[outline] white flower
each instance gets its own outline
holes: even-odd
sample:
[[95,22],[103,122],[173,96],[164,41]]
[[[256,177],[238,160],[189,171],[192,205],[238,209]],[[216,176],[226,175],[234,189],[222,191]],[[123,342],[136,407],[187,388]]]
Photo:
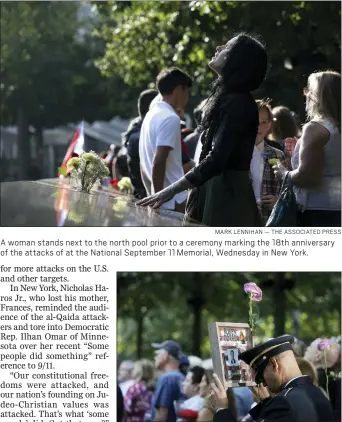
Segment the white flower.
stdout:
[[70,168],[78,167],[80,165],[81,159],[78,157],[74,157],[70,159],[69,160],[67,163],[67,167]]

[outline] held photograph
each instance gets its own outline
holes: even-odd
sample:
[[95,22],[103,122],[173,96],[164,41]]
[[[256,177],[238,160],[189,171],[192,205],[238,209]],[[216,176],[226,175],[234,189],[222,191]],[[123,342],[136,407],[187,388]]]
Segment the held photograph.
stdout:
[[[107,2],[70,1],[66,2],[1,2],[2,106],[1,110],[0,225],[8,227],[172,226],[187,227],[341,227],[341,40],[340,1],[308,2],[273,1],[266,2],[182,1],[127,2],[111,0]],[[261,6],[267,8],[267,19],[260,19]]]
[[236,323],[213,322],[208,324],[209,336],[211,347],[211,351],[213,366],[213,370],[218,376],[226,388],[255,385],[248,366],[244,362],[239,360],[239,354],[253,347],[252,333],[248,324]]
[[[117,272],[117,358],[118,366],[117,381],[118,401],[127,418],[133,417],[137,409],[133,403],[145,403],[140,417],[149,422],[157,420],[162,416],[169,421],[227,422],[255,421],[279,420],[279,407],[272,397],[282,397],[286,421],[299,422],[317,421],[322,422],[337,422],[341,420],[341,273],[322,272]],[[304,390],[306,399],[305,412],[301,414],[295,403]],[[266,397],[271,401],[266,414],[257,403]],[[317,413],[317,403],[325,410],[323,420]]]

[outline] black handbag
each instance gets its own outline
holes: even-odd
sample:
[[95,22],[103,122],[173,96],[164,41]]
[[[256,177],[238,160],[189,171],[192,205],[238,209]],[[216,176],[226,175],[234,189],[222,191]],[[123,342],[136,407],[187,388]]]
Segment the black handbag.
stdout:
[[292,227],[297,226],[297,221],[298,209],[295,195],[293,190],[293,186],[291,178],[288,173],[287,173],[282,184],[279,196],[277,201],[266,224],[266,227]]

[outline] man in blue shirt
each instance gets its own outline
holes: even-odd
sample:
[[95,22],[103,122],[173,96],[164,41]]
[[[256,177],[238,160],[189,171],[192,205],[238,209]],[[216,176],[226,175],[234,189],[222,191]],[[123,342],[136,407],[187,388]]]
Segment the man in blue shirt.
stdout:
[[179,344],[171,340],[168,340],[160,344],[153,343],[152,347],[156,349],[155,354],[155,364],[156,368],[162,370],[164,373],[158,380],[152,403],[152,422],[176,422],[177,416],[176,418],[175,403],[181,398],[182,384],[185,378],[183,374],[179,370],[179,366],[182,355],[183,355]]

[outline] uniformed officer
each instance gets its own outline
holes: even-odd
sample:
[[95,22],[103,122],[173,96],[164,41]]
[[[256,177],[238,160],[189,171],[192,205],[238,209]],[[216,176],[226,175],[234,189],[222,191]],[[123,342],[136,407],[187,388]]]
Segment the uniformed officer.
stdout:
[[[268,388],[261,387],[263,394],[260,402],[249,412],[255,422],[334,422],[332,406],[329,401],[318,387],[314,386],[311,377],[302,375],[297,364],[292,348],[294,337],[287,335],[270,340],[240,354],[239,358],[248,364],[252,369],[256,384],[265,386]],[[217,410],[214,416],[213,422],[236,422],[230,409],[225,389],[219,378],[215,374],[212,386],[213,392],[213,400]]]

